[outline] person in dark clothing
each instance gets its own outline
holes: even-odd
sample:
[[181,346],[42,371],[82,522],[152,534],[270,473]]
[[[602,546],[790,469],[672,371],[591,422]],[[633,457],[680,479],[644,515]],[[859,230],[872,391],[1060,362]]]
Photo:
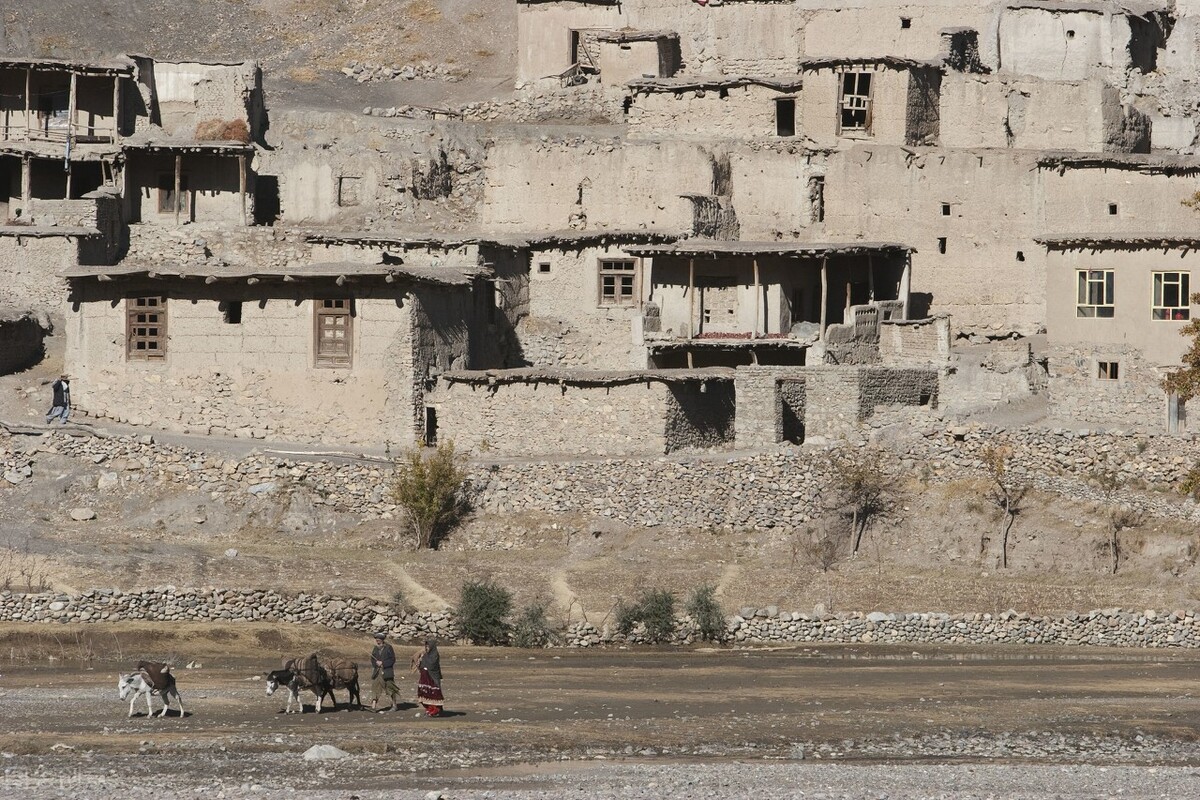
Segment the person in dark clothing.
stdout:
[[390,708],[383,710],[394,711],[398,710],[397,698],[400,694],[400,689],[395,683],[394,669],[396,657],[393,647],[386,642],[386,633],[380,632],[374,635],[375,645],[371,653],[373,697],[371,706],[372,710],[376,710],[381,693],[386,692],[391,702]]
[[52,384],[53,395],[52,406],[46,417],[46,424],[50,424],[55,418],[61,418],[62,424],[66,424],[70,413],[71,402],[69,376],[64,374]]
[[424,708],[428,716],[435,717],[443,712],[444,699],[442,688],[442,675],[440,667],[440,658],[435,639],[426,639],[423,650],[416,652],[412,658],[412,670],[418,674],[418,683],[417,687],[418,701]]

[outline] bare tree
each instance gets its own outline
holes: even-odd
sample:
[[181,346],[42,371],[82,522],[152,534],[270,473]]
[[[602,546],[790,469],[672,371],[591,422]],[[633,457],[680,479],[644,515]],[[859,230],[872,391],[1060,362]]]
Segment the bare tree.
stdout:
[[[1013,472],[1011,463],[1013,452],[1011,448],[1006,446],[987,447],[981,454],[987,477],[985,499],[1002,512],[1000,524],[1001,552],[1001,568],[1007,568],[1007,554],[1009,535],[1016,517],[1022,509],[1021,504],[1027,492],[1027,486]],[[981,539],[981,554],[986,548],[987,540],[986,533]]]
[[883,467],[884,454],[876,448],[868,447],[833,454],[830,461],[834,474],[834,489],[838,506],[851,510],[851,552],[857,555],[863,534],[874,516],[887,509],[895,490],[895,480]]
[[831,568],[841,560],[842,547],[837,537],[826,523],[813,528],[802,531],[793,545],[793,554],[792,559],[794,565],[798,555],[802,555],[807,563],[819,569],[823,573],[828,573]]
[[1119,533],[1124,530],[1140,527],[1145,522],[1145,514],[1139,509],[1126,505],[1118,505],[1115,496],[1124,483],[1118,471],[1112,468],[1100,468],[1093,472],[1092,479],[1105,497],[1107,521],[1107,547],[1110,565],[1110,574],[1117,574],[1120,558],[1120,550]]

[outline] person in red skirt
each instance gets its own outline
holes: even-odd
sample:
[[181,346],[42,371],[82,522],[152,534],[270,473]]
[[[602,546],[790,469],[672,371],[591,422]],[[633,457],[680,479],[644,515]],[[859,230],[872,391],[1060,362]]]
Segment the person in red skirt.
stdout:
[[428,716],[435,717],[442,713],[444,701],[442,689],[442,675],[440,667],[440,658],[435,640],[427,639],[422,650],[416,652],[412,658],[412,670],[418,674],[417,694],[419,703],[424,707]]

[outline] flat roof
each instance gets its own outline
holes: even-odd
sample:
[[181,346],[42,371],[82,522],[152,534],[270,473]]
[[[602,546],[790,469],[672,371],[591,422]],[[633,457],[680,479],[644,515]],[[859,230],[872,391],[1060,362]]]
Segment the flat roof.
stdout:
[[1168,174],[1182,174],[1200,171],[1200,157],[1193,155],[1114,153],[1088,155],[1068,152],[1052,152],[1042,154],[1038,159],[1038,167],[1056,169],[1061,172],[1067,169],[1124,169],[1149,173]]
[[1122,14],[1143,17],[1151,13],[1166,11],[1168,6],[1162,3],[1108,2],[1101,0],[1082,0],[1078,3],[1067,0],[1017,0],[1006,4],[1005,8],[1012,10],[1042,10],[1063,13],[1074,13]]
[[654,30],[640,30],[629,28],[616,30],[602,31],[597,34],[597,39],[601,41],[619,43],[643,41],[655,41],[663,39],[678,39],[680,35],[676,31],[664,29]]
[[626,86],[632,90],[646,92],[672,92],[728,88],[733,88],[749,85],[757,85],[782,91],[799,91],[804,83],[800,75],[791,75],[767,77],[736,75],[728,76],[683,76],[667,78],[640,78],[629,81]]
[[766,255],[795,256],[854,255],[870,253],[914,253],[914,248],[899,243],[875,242],[818,243],[794,241],[735,241],[713,240],[687,240],[672,244],[639,246],[625,249],[632,254],[643,256],[711,256],[728,255],[743,256]]
[[26,225],[5,225],[0,227],[0,237],[22,237],[41,238],[64,237],[78,237],[82,238],[98,236],[102,234],[98,229],[79,227]]
[[551,247],[556,245],[577,246],[610,242],[669,242],[680,238],[684,233],[648,230],[605,230],[585,231],[569,230],[534,233],[463,233],[361,231],[329,231],[311,230],[304,235],[307,242],[325,244],[361,244],[390,246],[408,248],[453,249],[470,245],[482,245],[517,249]]
[[1097,249],[1200,249],[1200,232],[1179,232],[1172,233],[1074,233],[1035,237],[1036,242],[1043,245],[1049,250]]
[[163,151],[208,152],[213,153],[226,152],[242,154],[252,152],[254,148],[253,144],[234,140],[199,140],[187,138],[139,136],[126,139],[122,142],[126,149],[153,151]]
[[131,59],[121,58],[93,62],[51,58],[41,58],[6,56],[0,56],[0,68],[18,68],[50,71],[133,76],[135,64]]
[[581,369],[566,369],[547,367],[525,368],[486,370],[455,370],[444,372],[439,376],[450,382],[489,385],[504,383],[547,383],[559,385],[604,386],[651,382],[699,382],[711,380],[734,380],[736,370],[726,367],[718,367],[694,369],[643,370],[615,371]]
[[876,65],[899,69],[928,69],[943,70],[943,65],[941,61],[927,61],[889,55],[865,56],[858,57],[840,56],[801,58],[798,63],[801,71],[845,66],[868,65]]
[[357,277],[382,277],[388,281],[403,280],[450,286],[468,286],[474,278],[491,274],[489,269],[473,265],[459,265],[440,267],[427,267],[385,264],[365,264],[350,262],[325,262],[321,263],[295,265],[279,268],[265,268],[248,265],[223,265],[189,266],[125,263],[109,266],[72,266],[59,273],[61,277],[110,279],[116,277],[148,276],[154,278],[202,278],[209,282],[221,280],[281,278],[287,281],[302,279],[339,279]]

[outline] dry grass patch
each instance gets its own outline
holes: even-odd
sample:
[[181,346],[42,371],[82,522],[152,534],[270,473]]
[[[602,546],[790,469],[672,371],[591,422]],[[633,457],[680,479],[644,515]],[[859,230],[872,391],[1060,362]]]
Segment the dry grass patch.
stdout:
[[412,0],[405,8],[406,15],[415,21],[424,22],[434,22],[442,19],[442,13],[433,0]]

